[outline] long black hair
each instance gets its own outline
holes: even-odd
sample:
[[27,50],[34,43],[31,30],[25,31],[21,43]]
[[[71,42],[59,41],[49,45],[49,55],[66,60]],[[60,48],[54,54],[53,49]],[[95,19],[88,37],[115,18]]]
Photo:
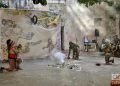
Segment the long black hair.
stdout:
[[12,44],[12,40],[10,39],[9,38],[6,42],[7,46],[8,53],[10,49]]
[[8,39],[6,42],[7,45],[9,45],[11,41],[11,39]]

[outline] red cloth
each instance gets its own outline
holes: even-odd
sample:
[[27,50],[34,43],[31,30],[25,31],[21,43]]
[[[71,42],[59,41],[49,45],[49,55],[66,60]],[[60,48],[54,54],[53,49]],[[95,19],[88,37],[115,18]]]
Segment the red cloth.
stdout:
[[7,56],[11,59],[16,59],[17,58],[16,54],[10,54]]
[[9,62],[10,70],[14,71],[12,70],[16,69],[16,63],[15,59],[9,59]]

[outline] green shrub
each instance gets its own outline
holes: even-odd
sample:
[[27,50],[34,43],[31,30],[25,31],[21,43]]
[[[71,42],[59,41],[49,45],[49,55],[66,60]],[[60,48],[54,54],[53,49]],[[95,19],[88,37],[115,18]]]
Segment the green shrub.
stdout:
[[0,8],[8,8],[8,6],[7,5],[2,3],[1,1],[0,4]]

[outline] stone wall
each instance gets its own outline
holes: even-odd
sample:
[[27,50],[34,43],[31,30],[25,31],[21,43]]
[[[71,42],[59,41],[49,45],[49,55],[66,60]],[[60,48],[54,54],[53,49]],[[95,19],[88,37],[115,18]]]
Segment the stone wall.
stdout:
[[76,2],[77,3],[74,3],[70,5],[66,5],[65,8],[66,8],[65,11],[65,17],[66,15],[65,20],[66,20],[65,29],[65,35],[66,33],[65,42],[66,48],[67,50],[69,46],[68,44],[70,40],[71,42],[71,40],[76,43],[77,43],[81,46],[83,46],[83,37],[87,35],[88,36],[90,41],[94,40],[96,39],[94,35],[95,28],[96,29],[98,29],[100,34],[99,38],[98,36],[98,41],[99,45],[101,45],[102,39],[106,37],[109,37],[110,38],[115,35],[119,33],[119,28],[118,30],[119,25],[118,22],[118,18],[116,18],[116,12],[114,8],[107,5],[106,3],[96,4],[92,6],[91,6],[88,8],[83,5],[81,5]]

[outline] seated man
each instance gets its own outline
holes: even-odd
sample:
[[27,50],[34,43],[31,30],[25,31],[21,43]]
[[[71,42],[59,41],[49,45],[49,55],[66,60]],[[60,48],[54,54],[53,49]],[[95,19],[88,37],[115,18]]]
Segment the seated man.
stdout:
[[87,51],[88,53],[89,49],[89,41],[87,36],[85,36],[83,40],[84,46],[84,51]]

